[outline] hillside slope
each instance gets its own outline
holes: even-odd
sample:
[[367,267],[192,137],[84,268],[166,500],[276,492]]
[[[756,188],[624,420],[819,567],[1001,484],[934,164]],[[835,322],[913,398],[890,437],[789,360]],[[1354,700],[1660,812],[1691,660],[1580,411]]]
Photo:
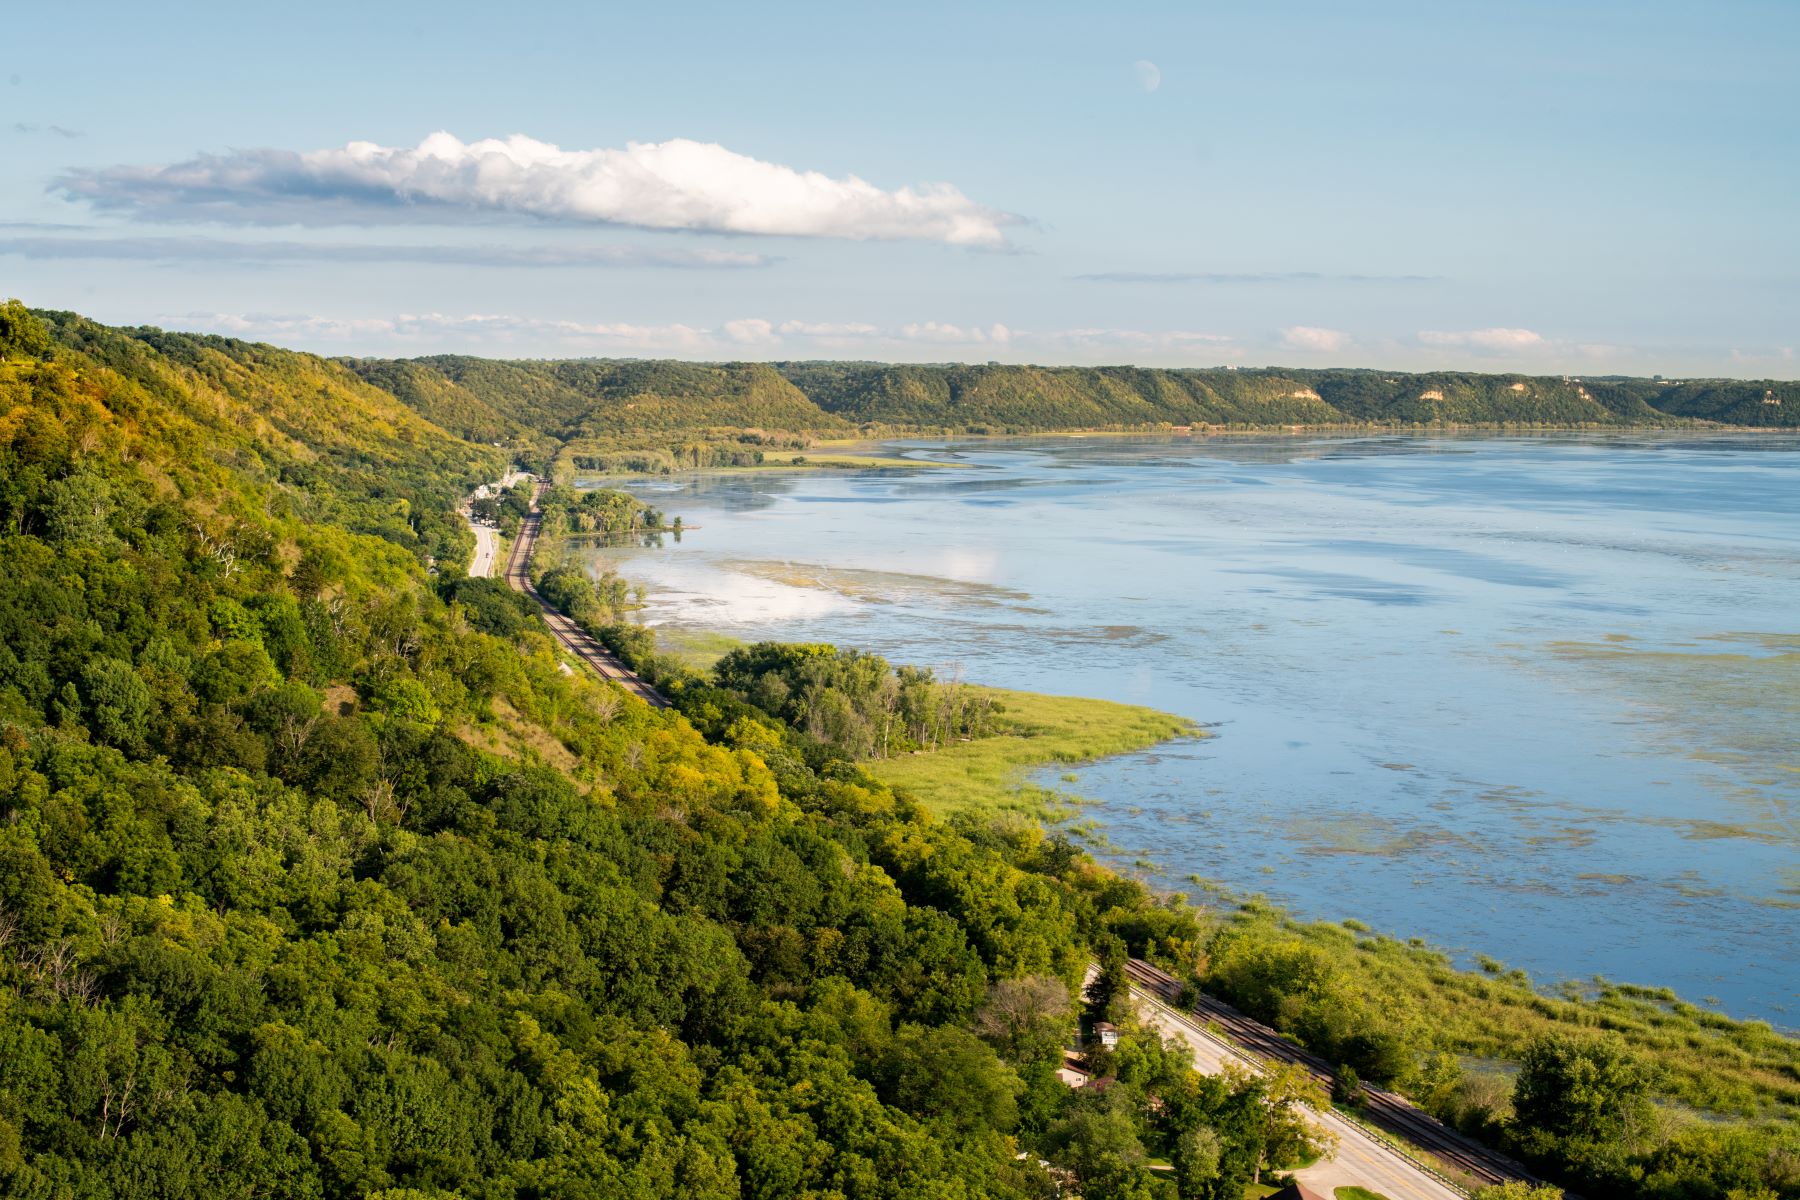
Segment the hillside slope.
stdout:
[[1683,426],[1698,421],[1747,427],[1800,426],[1800,383],[1736,381],[1591,380],[1463,372],[1401,373],[1353,370],[1100,368],[852,363],[702,364],[661,361],[580,360],[506,363],[442,357],[399,364],[366,359],[351,365],[367,379],[391,389],[430,418],[470,437],[530,429],[607,448],[749,429],[815,436],[896,431],[1026,432],[1071,429],[1153,429],[1171,426],[1233,429],[1327,426],[1435,427],[1467,425],[1571,428]]
[[[701,707],[735,714],[708,737],[584,675],[563,673],[537,617],[499,584],[460,576],[468,536],[453,512],[462,490],[503,466],[496,452],[449,434],[338,364],[262,346],[48,316],[48,335],[14,305],[0,315],[0,988],[0,1195],[28,1197],[509,1197],[1042,1196],[1048,1179],[1007,1138],[1024,1124],[1042,1135],[1066,1098],[1053,1073],[1090,943],[1119,919],[1191,944],[1197,927],[1037,834],[1002,841],[940,825],[786,727],[723,695]],[[984,1041],[968,1031],[994,984],[1026,978],[1037,1005]],[[1247,1177],[1255,1154],[1242,1139],[1227,1169]]]

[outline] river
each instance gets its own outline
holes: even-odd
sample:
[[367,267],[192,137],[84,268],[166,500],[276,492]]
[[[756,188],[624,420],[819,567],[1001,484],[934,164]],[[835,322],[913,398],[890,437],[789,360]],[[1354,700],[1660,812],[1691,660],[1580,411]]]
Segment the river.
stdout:
[[1197,874],[1321,919],[1351,919],[1441,946],[1468,962],[1482,952],[1545,981],[1594,976],[1673,987],[1687,999],[1794,1028],[1800,1019],[1800,437],[1780,435],[1578,435],[1439,437],[1074,438],[897,443],[907,456],[947,466],[913,470],[736,473],[629,482],[629,489],[701,529],[662,546],[583,549],[649,589],[648,621],[758,639],[835,640],[992,684],[1142,703],[1196,719],[1214,736],[1086,767],[1061,786],[1087,797],[1120,862],[1151,861],[1166,887]]

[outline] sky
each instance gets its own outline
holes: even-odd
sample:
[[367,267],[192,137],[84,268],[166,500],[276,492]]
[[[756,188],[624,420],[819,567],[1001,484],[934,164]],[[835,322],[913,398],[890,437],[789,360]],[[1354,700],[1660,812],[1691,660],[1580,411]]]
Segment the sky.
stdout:
[[1800,378],[1800,3],[1795,0],[1355,0],[1068,4],[339,4],[100,3],[73,20],[52,4],[10,11],[0,56],[0,293],[109,322],[221,333],[331,354],[567,356],[1324,366]]

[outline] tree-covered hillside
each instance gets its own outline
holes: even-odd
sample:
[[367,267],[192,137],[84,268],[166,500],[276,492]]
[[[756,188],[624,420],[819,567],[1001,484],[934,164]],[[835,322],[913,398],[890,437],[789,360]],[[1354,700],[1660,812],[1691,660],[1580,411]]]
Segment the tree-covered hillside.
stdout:
[[[1697,421],[1756,428],[1800,426],[1800,383],[1597,379],[1447,372],[1416,374],[1357,370],[1062,368],[1001,365],[897,365],[866,363],[705,364],[601,360],[497,363],[455,358],[393,363],[358,361],[354,369],[467,437],[530,429],[577,437],[589,457],[629,448],[728,441],[730,432],[748,429],[810,437],[904,431],[1013,432],[1068,429],[1261,428],[1320,426],[1440,427],[1444,426],[1607,427],[1685,426]],[[455,384],[457,400],[443,393],[442,382]]]
[[1175,1058],[1139,1055],[1107,1098],[1073,1094],[1053,1074],[1079,1009],[1074,994],[1096,943],[1197,954],[1195,923],[1032,827],[937,824],[816,741],[723,692],[690,696],[706,732],[560,664],[534,613],[496,582],[461,577],[469,537],[453,516],[457,496],[504,465],[494,451],[450,435],[334,363],[239,342],[101,327],[64,313],[41,322],[13,305],[0,316],[0,1052],[0,1194],[28,1197],[511,1197],[1044,1196],[1050,1177],[1015,1139],[1085,1165],[1096,1195],[1148,1195],[1147,1159],[1178,1136],[1148,1097],[1184,1089],[1183,1120],[1219,1129],[1195,1175],[1222,1196],[1301,1145],[1291,1108],[1258,1083],[1202,1084]]

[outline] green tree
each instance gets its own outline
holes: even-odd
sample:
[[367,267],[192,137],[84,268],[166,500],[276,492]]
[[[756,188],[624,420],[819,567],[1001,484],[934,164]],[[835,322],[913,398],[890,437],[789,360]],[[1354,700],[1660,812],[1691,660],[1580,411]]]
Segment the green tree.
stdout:
[[1016,1118],[1016,1098],[1021,1089],[1020,1079],[997,1058],[992,1049],[971,1034],[951,1026],[929,1029],[907,1024],[899,1030],[887,1052],[884,1091],[897,1106],[922,1118],[944,1122],[965,1133],[983,1130],[1010,1131]]
[[152,701],[150,689],[130,664],[114,658],[100,657],[89,661],[82,668],[83,690],[94,731],[103,740],[119,748],[136,749],[143,745]]
[[1560,1033],[1544,1035],[1526,1047],[1513,1093],[1514,1119],[1522,1129],[1558,1138],[1597,1142],[1623,1137],[1632,1121],[1643,1118],[1649,1084],[1648,1072],[1617,1036],[1582,1038]]
[[50,539],[62,546],[101,543],[111,539],[110,519],[114,509],[112,489],[104,477],[92,471],[82,471],[52,483],[46,489],[45,522]]
[[1197,1125],[1180,1134],[1174,1144],[1171,1159],[1175,1171],[1179,1200],[1211,1200],[1214,1182],[1220,1178],[1223,1146],[1218,1131],[1204,1125]]
[[1563,1190],[1552,1185],[1537,1185],[1517,1180],[1512,1180],[1501,1184],[1479,1188],[1473,1194],[1473,1200],[1563,1200]]
[[1155,1194],[1154,1180],[1147,1166],[1148,1158],[1131,1115],[1115,1107],[1084,1108],[1059,1124],[1050,1135],[1058,1159],[1076,1173],[1084,1200],[1152,1200]]
[[47,354],[51,344],[48,332],[41,321],[17,298],[0,303],[0,359],[15,358],[36,358]]

